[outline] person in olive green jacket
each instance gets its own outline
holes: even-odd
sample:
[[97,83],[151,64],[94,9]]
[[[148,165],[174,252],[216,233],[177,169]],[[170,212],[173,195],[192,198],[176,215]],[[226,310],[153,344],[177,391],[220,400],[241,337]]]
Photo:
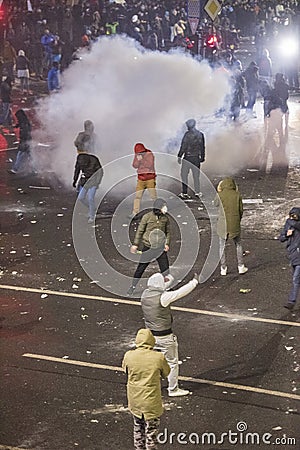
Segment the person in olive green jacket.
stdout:
[[135,235],[134,242],[130,249],[130,253],[136,253],[140,245],[142,253],[139,263],[134,275],[131,286],[126,295],[131,296],[134,292],[138,283],[144,272],[150,263],[155,260],[158,262],[161,273],[166,277],[169,273],[169,262],[167,252],[169,251],[170,241],[170,227],[169,218],[167,214],[167,205],[164,199],[159,198],[154,201],[153,210],[143,216]]
[[161,394],[161,378],[166,378],[170,372],[170,368],[163,354],[153,349],[155,343],[155,339],[152,333],[149,329],[140,329],[136,336],[136,349],[126,352],[121,366],[128,376],[127,389],[128,407],[133,416],[134,422],[134,447],[136,450],[157,449],[157,437],[160,421],[160,417],[164,411]]
[[240,194],[233,178],[227,177],[220,182],[217,188],[218,194],[214,201],[214,205],[219,207],[219,215],[217,225],[217,232],[219,237],[220,249],[221,275],[227,275],[227,270],[225,248],[226,243],[229,238],[233,240],[236,247],[238,267],[239,274],[243,274],[248,271],[243,262],[243,251],[241,243],[241,225],[240,225],[243,213],[243,206],[241,194]]

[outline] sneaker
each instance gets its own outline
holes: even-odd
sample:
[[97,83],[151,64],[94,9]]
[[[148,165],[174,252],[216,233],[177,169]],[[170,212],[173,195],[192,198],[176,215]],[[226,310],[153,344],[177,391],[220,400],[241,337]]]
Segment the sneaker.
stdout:
[[13,169],[10,170],[8,170],[8,173],[12,174],[16,174],[18,172]]
[[195,193],[195,195],[197,198],[201,198],[203,195],[200,191],[199,193]]
[[188,390],[178,388],[172,391],[169,391],[169,394],[167,394],[171,397],[174,397],[185,396],[190,394],[190,391]]
[[294,308],[294,303],[289,302],[283,306],[286,307],[284,308],[291,310]]
[[226,276],[227,274],[227,266],[223,267],[221,267],[221,271],[220,272],[222,276]]
[[180,193],[178,196],[179,198],[184,199],[190,199],[191,197],[186,193]]
[[248,270],[248,269],[244,264],[239,266],[238,265],[238,270],[239,274],[245,274]]
[[134,292],[136,288],[136,286],[132,286],[128,289],[127,293],[127,296],[132,296],[132,295]]

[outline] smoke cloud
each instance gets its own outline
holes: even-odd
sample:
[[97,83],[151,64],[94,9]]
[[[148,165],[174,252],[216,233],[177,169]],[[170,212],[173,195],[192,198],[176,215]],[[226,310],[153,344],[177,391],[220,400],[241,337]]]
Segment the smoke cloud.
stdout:
[[[53,142],[51,150],[40,150],[38,158],[44,169],[53,170],[65,185],[70,186],[77,154],[74,145],[74,140],[78,132],[83,130],[83,122],[88,119],[93,121],[101,143],[98,154],[103,165],[118,158],[133,154],[134,143],[140,142],[153,151],[177,154],[182,136],[186,129],[184,124],[187,119],[194,117],[197,121],[197,128],[205,133],[207,145],[207,162],[202,166],[204,170],[234,170],[235,166],[241,164],[248,148],[259,145],[254,133],[249,137],[249,129],[246,133],[240,128],[237,132],[221,124],[213,115],[224,104],[224,99],[229,90],[228,75],[222,70],[213,71],[205,61],[199,62],[183,52],[162,53],[146,51],[134,41],[125,37],[102,37],[92,48],[90,52],[83,50],[79,61],[75,61],[62,75],[62,88],[59,93],[50,95],[40,102],[37,109],[39,119],[43,126],[39,131],[38,140]],[[126,164],[123,175],[135,173],[130,164]]]

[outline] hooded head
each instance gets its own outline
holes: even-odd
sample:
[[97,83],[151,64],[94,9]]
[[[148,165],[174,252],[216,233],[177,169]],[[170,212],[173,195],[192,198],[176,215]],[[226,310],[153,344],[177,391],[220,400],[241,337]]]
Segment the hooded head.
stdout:
[[228,177],[224,179],[218,184],[217,190],[218,192],[222,192],[224,189],[231,190],[237,190],[237,187],[235,182],[233,178],[229,177]]
[[92,121],[90,120],[86,120],[84,123],[84,129],[86,133],[91,134],[94,132],[94,125]]
[[164,291],[165,289],[165,285],[164,276],[160,273],[155,273],[149,278],[147,284],[148,288],[153,288],[157,290]]
[[149,348],[153,348],[155,344],[155,339],[152,333],[149,329],[140,329],[137,333],[135,341],[136,342],[136,346],[137,348],[144,347]]
[[196,124],[196,123],[195,119],[190,119],[186,121],[186,125],[189,130],[195,128]]
[[294,220],[299,221],[300,219],[300,208],[296,207],[294,207],[290,210],[289,214],[289,218]]
[[15,115],[19,123],[22,122],[22,123],[29,122],[28,118],[26,114],[23,109],[20,109],[16,111]]
[[276,83],[280,82],[284,82],[285,81],[284,76],[282,73],[276,73],[275,77],[275,81]]
[[147,150],[144,145],[145,144],[140,143],[136,143],[138,144],[135,144],[134,149],[135,154],[143,153],[147,151]]
[[23,50],[19,50],[18,55],[19,56],[25,56],[25,52]]

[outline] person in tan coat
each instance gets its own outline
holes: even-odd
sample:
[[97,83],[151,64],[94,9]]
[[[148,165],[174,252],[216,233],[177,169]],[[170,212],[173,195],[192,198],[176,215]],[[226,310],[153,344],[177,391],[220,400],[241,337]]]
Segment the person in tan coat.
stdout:
[[164,413],[161,394],[161,378],[166,378],[170,372],[170,368],[163,354],[153,349],[155,343],[155,339],[152,333],[149,329],[140,329],[136,336],[136,349],[126,352],[121,366],[128,376],[127,389],[128,407],[134,418],[134,446],[135,450],[157,449],[157,437],[160,421],[160,416]]
[[219,207],[219,213],[217,225],[217,233],[219,237],[220,247],[221,276],[227,275],[227,270],[225,250],[225,245],[229,238],[233,240],[236,248],[238,267],[239,274],[243,274],[248,271],[243,262],[243,251],[241,243],[241,228],[240,224],[243,213],[243,208],[242,197],[233,178],[227,177],[218,184],[217,190],[218,194],[213,202],[215,206]]

